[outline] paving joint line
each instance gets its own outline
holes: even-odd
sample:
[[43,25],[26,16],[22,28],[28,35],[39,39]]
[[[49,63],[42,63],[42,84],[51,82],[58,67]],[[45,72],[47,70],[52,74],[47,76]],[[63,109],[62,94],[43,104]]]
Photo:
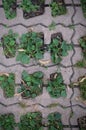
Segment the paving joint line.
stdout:
[[[47,108],[50,109],[51,107],[49,105],[51,105],[50,103],[49,105],[45,106],[39,103],[35,103],[31,105],[26,105],[25,108],[32,107],[32,106],[36,106],[36,105],[41,106],[42,108]],[[10,107],[15,105],[20,105],[21,102],[20,101],[19,102],[16,102],[12,104],[9,104],[9,105],[4,104],[4,103],[0,102],[0,105],[4,106],[4,107]],[[70,108],[70,106],[64,106],[59,103],[55,107],[57,107],[57,106],[61,107],[62,109],[67,109]],[[23,100],[22,100],[23,101]],[[53,108],[53,107],[52,108]]]
[[69,68],[73,66],[71,65],[66,66],[60,63],[61,64],[56,63],[58,64],[46,65],[48,66],[42,66],[42,65],[38,63],[34,64],[27,66],[29,65],[25,65],[21,63],[12,64],[10,65],[6,65],[2,63],[0,63],[0,65],[6,68],[14,67],[19,65],[26,68],[35,67],[39,66],[43,68],[49,67],[48,68],[57,66],[61,65],[59,66],[63,68]]
[[[73,6],[71,3],[65,3],[65,6],[68,7],[69,6]],[[82,4],[78,4],[74,3],[74,6],[78,7],[82,6],[80,5]],[[44,4],[44,9],[46,7],[50,7],[50,4]],[[20,2],[15,2],[17,3],[16,7],[19,8],[20,4]],[[2,3],[1,5],[0,3],[0,8],[4,8]],[[18,5],[18,3],[19,3],[19,4]]]
[[[44,108],[50,108],[50,106],[48,105],[52,105],[51,104],[47,105],[47,106],[45,106],[39,103],[37,103],[30,105],[26,105],[25,108],[35,106],[33,105],[38,105]],[[0,101],[0,105],[4,106],[5,107],[10,107],[15,105],[19,105],[20,104],[20,100],[19,102],[16,102],[12,104],[7,105],[1,102]],[[55,107],[59,106],[60,107],[64,109],[70,108],[71,106],[70,104],[70,106],[66,106],[62,105],[59,103],[57,103],[57,105],[52,107],[52,108]],[[79,104],[76,104],[72,105],[72,107],[80,106],[79,107],[86,110],[86,107],[83,106]],[[22,99],[22,101],[23,101],[23,100]]]
[[[70,81],[71,81],[72,77],[73,77],[74,73],[73,71],[74,71],[74,68],[72,66],[73,66],[73,62],[72,60],[76,52],[73,49],[74,52],[70,60],[71,60],[72,66],[71,67],[72,67],[72,71],[73,72],[70,78]],[[72,107],[79,106],[82,107],[83,109],[86,109],[86,108],[83,108],[83,106],[79,105],[80,104],[72,105],[72,102],[71,102],[71,106],[70,106],[72,108]],[[71,41],[71,42],[75,34],[75,29],[73,29],[74,32],[73,32],[73,35],[72,34]],[[40,23],[40,25],[44,26],[44,27],[48,28],[49,27]],[[60,23],[59,23],[55,25],[62,25],[62,26],[65,26]],[[73,23],[73,18],[75,15],[72,16],[71,19]],[[73,97],[74,93],[73,93],[73,95],[71,95],[71,97],[70,97],[70,102],[72,97]],[[85,26],[86,27],[86,26],[80,23],[79,23],[81,26]],[[65,66],[64,65],[61,65],[64,66],[64,68],[68,68]],[[43,106],[41,103],[40,106],[45,107],[45,106]],[[74,14],[76,14],[76,11],[74,11]],[[73,125],[72,124],[70,128],[72,128]],[[32,25],[28,27],[31,27]],[[4,104],[4,106],[7,106]],[[25,65],[24,67],[26,67]],[[75,6],[75,5],[72,5]],[[6,67],[6,66],[4,65]],[[76,128],[74,127],[74,128]],[[73,0],[72,0],[73,1]],[[24,26],[24,25],[23,25]],[[67,26],[66,26],[67,27]],[[74,45],[74,44],[73,44]],[[0,64],[1,64],[1,63]],[[19,63],[20,64],[20,63]],[[32,66],[32,65],[31,66]],[[36,65],[37,66],[37,65]],[[1,103],[0,104],[1,104]],[[17,103],[16,104],[17,104]],[[36,104],[37,105],[37,104]],[[70,123],[71,124],[71,123]],[[72,129],[71,130],[72,130]]]
[[[41,26],[46,27],[44,28],[49,28],[49,26],[45,25],[42,23],[33,24],[28,26],[22,23],[18,23],[13,25],[9,25],[9,26],[5,24],[1,23],[0,24],[0,25],[6,28],[11,28],[17,26],[22,26],[26,28],[28,28],[40,25]],[[56,23],[56,26],[59,26],[60,25],[66,28],[69,28],[70,25],[66,25],[62,23]]]
[[[74,1],[72,0],[71,0],[72,2],[74,12],[71,18],[72,24],[74,24],[74,20],[73,19],[76,13],[76,9],[74,5]],[[74,94],[74,89],[72,87],[72,94],[70,98],[71,112],[72,113],[73,113],[72,102],[71,100]],[[73,58],[76,52],[74,47],[73,49],[73,53],[70,59],[72,65],[73,66]],[[73,28],[73,33],[71,37],[71,41],[72,45],[74,44],[73,42],[73,38],[75,35],[75,31],[76,33],[75,28]],[[70,84],[75,73],[74,70],[74,68],[72,67],[72,73],[70,77]],[[71,113],[69,119],[70,129],[72,130],[71,123]]]
[[[39,23],[28,26],[23,24],[24,23],[18,23],[13,25],[9,25],[9,26],[5,24],[1,23],[0,24],[0,25],[4,27],[5,28],[11,28],[17,26],[22,26],[26,28],[26,29],[31,27],[38,26],[38,25],[42,26],[46,28],[49,28],[49,26],[42,24],[44,23]],[[72,24],[66,25],[62,23],[56,23],[56,26],[60,26],[59,25],[66,28],[70,28],[70,26],[80,26],[78,25],[85,27],[86,29],[86,25],[85,25],[81,23]]]

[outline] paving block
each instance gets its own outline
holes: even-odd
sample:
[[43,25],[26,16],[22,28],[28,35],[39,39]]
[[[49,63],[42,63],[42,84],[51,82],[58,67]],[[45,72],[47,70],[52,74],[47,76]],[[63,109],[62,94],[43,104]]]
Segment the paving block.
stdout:
[[74,125],[78,125],[77,120],[79,117],[86,115],[86,109],[84,109],[78,106],[74,106],[73,109],[73,114],[71,118],[71,124]]

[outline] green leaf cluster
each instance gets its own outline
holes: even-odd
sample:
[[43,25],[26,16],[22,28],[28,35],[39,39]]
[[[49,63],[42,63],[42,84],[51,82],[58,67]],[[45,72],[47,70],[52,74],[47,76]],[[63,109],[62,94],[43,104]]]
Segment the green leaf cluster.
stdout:
[[47,89],[48,93],[49,91],[50,96],[55,97],[53,98],[66,97],[66,87],[63,82],[63,79],[61,73],[57,73],[56,77],[54,79],[54,75],[53,78],[48,82]]
[[30,58],[40,59],[43,58],[43,54],[44,54],[43,50],[41,49],[43,46],[43,38],[42,40],[41,35],[35,32],[28,32],[30,33],[23,34],[20,39],[20,44],[19,49],[23,49],[23,51],[19,51],[16,59],[17,61],[21,61],[21,63],[26,64],[28,64],[30,62]]
[[[2,0],[3,6],[5,11],[5,15],[7,19],[12,19],[16,17],[16,10],[13,9],[13,6],[15,6],[14,4],[16,4],[16,0]],[[17,7],[15,7],[15,8],[16,8]]]
[[[31,58],[38,60],[43,58],[43,55],[45,50],[44,45],[44,41],[43,37],[44,37],[42,33],[33,32],[29,32],[25,34],[22,34],[21,38],[20,36],[20,43],[18,46],[16,43],[16,39],[18,35],[17,33],[13,33],[13,31],[11,30],[9,30],[8,34],[3,36],[1,45],[2,44],[5,56],[8,58],[14,57],[16,53],[17,48],[18,49],[17,58],[16,56],[16,61],[20,61],[23,64],[27,64],[29,63]],[[49,50],[51,54],[51,59],[53,63],[60,63],[62,59],[62,56],[66,56],[68,55],[68,51],[72,49],[72,45],[67,44],[66,41],[62,41],[60,37],[58,36],[57,38],[53,38],[53,40],[51,40],[51,42],[48,46],[47,50]]]
[[82,36],[79,40],[80,45],[83,51],[83,55],[86,60],[86,36],[83,37]]
[[80,90],[81,96],[83,100],[86,100],[86,79],[84,79],[84,81],[79,83]]
[[22,82],[23,80],[21,87],[18,91],[18,92],[22,92],[22,96],[28,98],[32,97],[33,98],[34,98],[42,92],[42,88],[43,82],[42,83],[43,73],[40,71],[36,72],[32,74],[29,74],[25,71],[23,71],[22,74]]
[[22,0],[20,7],[25,11],[29,13],[29,12],[33,12],[37,11],[40,7],[38,5],[34,4],[33,4],[31,0]]
[[79,40],[79,43],[82,49],[83,57],[83,59],[79,61],[74,65],[77,67],[82,67],[80,68],[84,67],[85,69],[86,65],[86,36],[83,37],[82,36]]
[[10,73],[9,76],[4,75],[0,76],[0,86],[3,90],[5,94],[6,97],[9,98],[14,96],[15,90],[15,77],[13,73]]
[[80,0],[81,2],[81,4],[84,16],[86,19],[86,0]]
[[51,13],[53,17],[57,17],[55,16],[60,15],[66,14],[66,9],[64,5],[62,4],[64,3],[60,3],[58,2],[52,1],[50,5],[51,9]]
[[34,112],[32,113],[27,113],[26,115],[22,115],[20,119],[19,128],[19,130],[43,130],[42,123],[42,116],[40,112]]
[[15,122],[14,115],[12,114],[3,114],[5,115],[0,115],[0,130],[14,130]]
[[13,31],[11,30],[9,30],[8,34],[3,36],[2,41],[2,43],[4,51],[5,56],[9,58],[14,57],[16,52],[16,39],[18,35],[17,33],[13,33]]
[[66,41],[60,41],[62,40],[58,37],[56,38],[55,38],[52,40],[50,45],[49,46],[49,50],[51,53],[51,59],[53,63],[60,63],[62,59],[62,56],[67,56],[68,55],[68,51],[72,49],[72,46],[66,43]]
[[52,113],[48,115],[48,121],[49,123],[48,130],[63,130],[63,126],[61,120],[61,114],[59,113]]
[[82,68],[82,67],[86,68],[86,59],[84,57],[83,59],[79,61],[73,66],[78,67]]

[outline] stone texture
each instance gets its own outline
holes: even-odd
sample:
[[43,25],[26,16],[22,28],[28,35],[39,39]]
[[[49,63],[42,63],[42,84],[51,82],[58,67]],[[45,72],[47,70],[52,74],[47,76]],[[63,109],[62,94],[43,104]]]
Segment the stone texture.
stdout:
[[72,82],[77,82],[78,78],[84,76],[86,73],[86,69],[82,68],[78,68],[74,67],[74,76],[72,78]]
[[77,119],[82,116],[86,115],[86,109],[81,108],[81,107],[76,106],[74,107],[73,108],[73,114],[71,118],[71,124],[74,125],[79,125],[77,123]]
[[84,101],[81,97],[79,87],[75,88],[74,89],[74,94],[71,101],[72,101],[72,105],[79,105],[85,108],[86,108],[86,101]]
[[[81,100],[79,88],[70,89],[69,84],[72,82],[77,82],[78,78],[86,74],[86,69],[77,68],[73,66],[77,61],[82,59],[82,51],[80,47],[76,46],[74,46],[74,50],[69,51],[68,56],[62,58],[62,61],[60,65],[56,65],[51,62],[51,56],[49,51],[45,51],[43,59],[38,61],[31,59],[30,63],[26,65],[21,64],[20,62],[16,62],[16,57],[7,59],[4,55],[3,49],[4,48],[0,47],[0,73],[9,73],[11,72],[15,74],[15,81],[16,85],[15,89],[15,93],[14,97],[6,99],[3,94],[3,91],[0,87],[0,114],[8,113],[12,113],[15,115],[15,119],[17,123],[20,121],[20,116],[27,113],[27,112],[31,112],[40,111],[42,114],[43,119],[42,120],[45,124],[47,121],[47,115],[53,112],[57,112],[61,113],[62,117],[62,123],[69,126],[68,128],[64,128],[64,130],[71,130],[70,126],[69,125],[69,120],[70,118],[71,125],[75,125],[78,127],[73,127],[72,130],[79,130],[77,122],[77,118],[81,116],[86,115],[86,103]],[[67,14],[55,17],[51,17],[51,10],[49,6],[45,7],[45,11],[44,14],[39,16],[28,19],[27,20],[23,18],[23,13],[21,9],[17,8],[17,17],[12,20],[6,20],[3,8],[0,7],[0,41],[4,34],[8,34],[6,33],[11,29],[19,34],[19,38],[20,38],[23,33],[27,33],[28,31],[43,32],[44,34],[44,44],[50,44],[51,42],[51,38],[52,34],[60,32],[63,36],[63,40],[67,41],[68,44],[74,43],[74,45],[79,45],[78,41],[80,37],[86,35],[86,20],[83,16],[82,10],[80,6],[76,6],[76,4],[80,4],[80,0],[74,0],[75,7],[75,11],[73,5],[72,0],[65,0],[66,5],[67,4],[71,4],[71,7],[70,5],[66,6],[67,10]],[[42,71],[44,74],[43,82],[44,82],[42,94],[33,99],[22,99],[21,95],[17,95],[17,90],[20,86],[21,82],[21,75],[23,70],[25,70],[30,74],[31,74],[37,71]],[[55,98],[57,99],[50,97],[50,96],[46,89],[48,81],[50,77],[50,73],[51,74],[56,72],[61,72],[63,77],[64,82],[66,86],[67,97],[65,98],[59,97],[61,98]],[[52,22],[53,20],[56,24],[55,29],[50,31],[49,26]],[[52,1],[50,0],[46,0],[44,4],[48,4]],[[19,4],[22,0],[18,0],[17,3]],[[71,27],[68,25],[72,25],[73,24],[76,26]],[[3,2],[0,0],[0,6]],[[18,38],[17,41],[18,45],[19,44],[19,40]],[[42,61],[47,63],[43,64],[42,65]],[[17,126],[14,130],[18,130]],[[71,109],[73,110],[73,114],[72,115]],[[46,128],[44,128],[44,130],[49,130]],[[17,56],[17,51],[16,54]]]
[[75,64],[79,61],[83,59],[82,51],[80,47],[75,47],[74,50],[75,48],[75,53],[73,57],[73,64]]
[[76,13],[74,17],[74,23],[76,24],[77,23],[81,23],[85,25],[86,25],[86,20],[83,15],[82,8],[80,7],[76,7]]
[[86,34],[86,28],[84,26],[78,25],[76,26],[75,27],[75,34],[73,38],[73,43],[77,45],[79,45],[79,41],[80,37],[85,36]]

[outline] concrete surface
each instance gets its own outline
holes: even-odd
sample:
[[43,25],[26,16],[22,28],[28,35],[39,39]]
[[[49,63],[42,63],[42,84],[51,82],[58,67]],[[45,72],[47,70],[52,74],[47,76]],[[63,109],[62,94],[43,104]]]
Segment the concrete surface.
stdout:
[[[67,97],[65,98],[51,98],[48,92],[47,91],[45,86],[43,86],[43,90],[42,94],[38,96],[34,99],[24,99],[23,100],[21,96],[15,96],[12,98],[5,98],[3,94],[3,91],[0,87],[0,112],[1,114],[8,113],[14,113],[16,122],[19,122],[20,118],[21,115],[26,113],[29,112],[39,111],[41,112],[43,117],[43,121],[46,122],[48,114],[54,112],[58,112],[62,114],[62,121],[63,125],[68,125],[68,128],[64,127],[64,130],[79,130],[77,122],[77,118],[81,116],[86,115],[86,103],[81,100],[79,100],[80,94],[79,88],[75,88],[73,89],[69,88],[69,84],[72,82],[76,82],[80,76],[82,76],[86,74],[86,69],[82,69],[74,67],[73,66],[77,61],[83,58],[82,53],[82,51],[80,47],[75,45],[79,45],[78,40],[80,37],[86,35],[86,20],[83,16],[82,10],[80,4],[80,0],[65,0],[66,5],[67,9],[67,14],[65,15],[58,16],[54,18],[51,15],[51,10],[49,6],[45,7],[45,11],[44,14],[36,17],[31,18],[27,20],[24,19],[22,10],[17,8],[17,17],[12,20],[7,20],[5,17],[4,11],[2,7],[0,7],[0,40],[3,35],[7,33],[9,29],[11,29],[19,34],[19,37],[24,33],[28,32],[31,28],[34,31],[39,32],[43,32],[44,34],[44,44],[50,44],[51,39],[51,35],[58,32],[62,33],[63,39],[67,41],[69,45],[70,44],[74,44],[74,49],[71,52],[70,50],[68,56],[64,57],[60,65],[54,65],[51,61],[47,64],[47,68],[44,67],[40,65],[38,61],[33,61],[33,59],[32,58],[30,64],[24,66],[18,62],[16,62],[16,57],[7,59],[4,55],[2,46],[1,48],[0,46],[0,73],[3,72],[9,73],[12,72],[15,74],[15,82],[16,84],[15,93],[17,93],[17,88],[20,88],[19,84],[21,83],[21,74],[23,70],[25,70],[29,73],[32,73],[36,71],[42,71],[44,74],[44,83],[46,84],[48,79],[50,78],[50,74],[54,73],[55,72],[61,72],[66,86]],[[48,27],[51,23],[53,20],[56,24],[55,30],[50,31]],[[45,52],[43,61],[44,60],[50,60],[50,54],[49,52]],[[46,2],[44,3],[49,4],[51,0],[45,0]],[[22,103],[26,105],[23,109],[21,105]],[[52,107],[47,107],[51,104],[57,104],[54,106],[52,105]],[[72,28],[68,27],[73,24],[75,26]],[[4,24],[8,26],[8,28],[4,27]],[[0,5],[3,5],[2,4],[1,0],[0,1]],[[21,0],[16,1],[20,3]],[[15,128],[15,130],[18,130],[18,128]],[[47,130],[47,128],[44,128],[44,130]],[[79,6],[76,5],[79,4]]]

